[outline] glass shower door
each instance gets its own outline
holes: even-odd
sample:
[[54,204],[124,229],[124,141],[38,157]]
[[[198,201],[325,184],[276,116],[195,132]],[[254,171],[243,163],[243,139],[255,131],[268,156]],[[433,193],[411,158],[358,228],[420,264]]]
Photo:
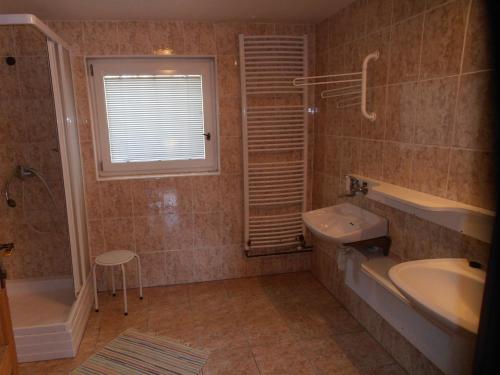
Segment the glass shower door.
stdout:
[[75,294],[79,292],[89,273],[89,262],[88,245],[84,199],[83,175],[78,131],[76,119],[76,112],[69,51],[62,46],[48,40],[48,48],[54,98],[55,104],[63,174],[71,249]]

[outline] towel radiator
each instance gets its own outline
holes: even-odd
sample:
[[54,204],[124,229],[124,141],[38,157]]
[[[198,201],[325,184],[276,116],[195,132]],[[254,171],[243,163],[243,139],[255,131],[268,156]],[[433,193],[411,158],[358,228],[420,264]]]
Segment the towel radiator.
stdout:
[[255,36],[239,35],[242,102],[244,178],[244,203],[245,251],[247,256],[271,255],[291,252],[304,251],[304,227],[302,221],[302,212],[306,210],[307,186],[307,105],[308,98],[307,86],[297,87],[293,85],[293,78],[307,75],[307,36]]

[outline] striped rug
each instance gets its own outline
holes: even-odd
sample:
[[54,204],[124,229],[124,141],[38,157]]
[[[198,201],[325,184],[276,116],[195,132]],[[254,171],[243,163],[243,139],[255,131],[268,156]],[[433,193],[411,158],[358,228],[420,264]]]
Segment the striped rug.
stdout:
[[129,329],[121,334],[102,349],[88,359],[71,373],[81,375],[111,375],[116,374],[137,375],[142,374],[157,375],[167,374],[190,375],[202,374],[202,369],[208,358],[208,352],[194,349],[171,340],[165,337],[148,335],[133,329]]

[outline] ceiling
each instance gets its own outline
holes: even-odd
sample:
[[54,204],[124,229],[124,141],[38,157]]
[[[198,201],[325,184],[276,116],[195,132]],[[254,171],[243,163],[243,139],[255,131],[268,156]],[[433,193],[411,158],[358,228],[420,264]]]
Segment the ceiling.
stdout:
[[159,19],[206,20],[216,21],[233,20],[246,20],[284,22],[319,22],[354,0],[0,0],[0,13],[30,13],[47,20],[106,19],[122,20]]

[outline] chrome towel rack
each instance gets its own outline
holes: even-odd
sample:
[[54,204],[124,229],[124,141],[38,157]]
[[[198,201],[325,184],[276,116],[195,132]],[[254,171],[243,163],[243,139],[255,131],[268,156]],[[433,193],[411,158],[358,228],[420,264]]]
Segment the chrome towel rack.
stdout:
[[331,98],[339,98],[337,105],[338,108],[345,108],[360,105],[362,115],[370,121],[376,121],[376,112],[368,112],[366,104],[367,98],[367,93],[368,63],[372,60],[377,60],[379,57],[379,51],[374,51],[364,58],[361,71],[355,72],[327,75],[300,77],[293,79],[293,85],[297,87],[304,86],[327,85],[339,85],[339,87],[323,90],[319,96],[324,99]]

